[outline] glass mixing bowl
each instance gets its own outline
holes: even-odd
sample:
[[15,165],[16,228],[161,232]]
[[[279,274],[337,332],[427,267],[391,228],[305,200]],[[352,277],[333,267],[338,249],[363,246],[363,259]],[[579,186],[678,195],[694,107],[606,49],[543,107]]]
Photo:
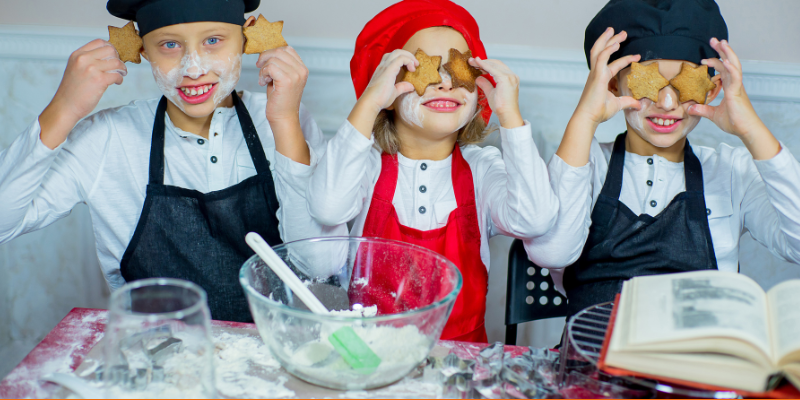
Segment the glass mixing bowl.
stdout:
[[[320,315],[312,313],[284,284],[276,274],[256,255],[246,261],[240,271],[240,281],[247,297],[252,315],[262,339],[283,367],[292,374],[310,383],[334,389],[359,390],[386,386],[404,377],[425,359],[440,336],[462,285],[462,277],[456,266],[442,255],[421,247],[393,240],[342,237],[299,240],[274,247],[275,251],[329,310],[361,310],[368,315],[377,311],[377,315],[363,317],[356,311]],[[343,327],[349,327],[381,360],[376,369],[353,369],[330,343],[330,335]]]

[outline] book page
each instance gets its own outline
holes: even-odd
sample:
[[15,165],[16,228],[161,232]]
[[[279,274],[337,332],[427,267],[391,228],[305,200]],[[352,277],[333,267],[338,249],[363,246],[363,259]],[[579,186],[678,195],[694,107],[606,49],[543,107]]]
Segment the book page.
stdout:
[[[769,305],[770,309],[775,351],[779,359],[786,356],[795,351],[800,352],[800,280],[790,280],[777,285],[768,292]],[[790,357],[795,361],[800,361],[800,354],[796,357]]]
[[[666,350],[680,351],[680,340],[704,338],[736,339],[750,343],[761,353],[762,363],[769,363],[772,353],[770,344],[766,296],[758,284],[750,278],[736,273],[717,271],[698,271],[685,273],[634,278],[631,282],[635,287],[631,320],[631,332],[628,339],[631,346],[655,349],[654,344],[658,344]],[[704,343],[707,352],[730,352],[730,340],[711,340]],[[694,346],[686,351],[701,351]]]

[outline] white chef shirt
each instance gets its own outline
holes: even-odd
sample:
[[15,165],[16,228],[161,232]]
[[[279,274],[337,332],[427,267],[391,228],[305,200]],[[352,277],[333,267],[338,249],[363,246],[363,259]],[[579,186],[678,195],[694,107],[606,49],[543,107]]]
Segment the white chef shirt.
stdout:
[[[765,246],[776,256],[786,261],[800,263],[800,164],[786,147],[770,160],[755,161],[746,148],[720,144],[716,149],[700,146],[691,146],[702,166],[705,199],[711,236],[719,270],[738,272],[738,249],[740,236],[749,231],[754,239]],[[561,205],[558,220],[554,229],[536,240],[524,242],[527,252],[533,263],[551,269],[557,288],[562,291],[563,268],[577,261],[587,238],[591,222],[591,212],[604,184],[614,142],[599,144],[594,138],[591,148],[589,164],[579,168],[571,167],[555,154],[549,164],[551,182]],[[671,162],[657,155],[643,156],[626,151],[620,200],[637,215],[644,213],[655,216],[668,206],[674,196],[686,190],[683,163]]]
[[[136,227],[145,200],[153,124],[159,99],[135,101],[127,105],[100,111],[79,122],[63,144],[52,151],[40,141],[40,124],[36,120],[8,148],[0,153],[0,245],[27,232],[42,228],[69,214],[77,203],[86,203],[90,210],[99,261],[105,277],[112,290],[126,283],[120,274],[120,261]],[[206,193],[230,187],[256,174],[235,109],[219,107],[213,112],[208,139],[177,129],[166,114],[164,184],[191,189]],[[280,206],[277,213],[280,234],[284,241],[329,234],[326,228],[315,222],[310,216],[305,205],[305,190],[314,164],[325,149],[324,137],[305,107],[301,106],[300,115],[302,130],[311,151],[312,167],[297,163],[275,151],[274,138],[265,114],[267,98],[265,93],[252,93],[245,91],[242,97],[256,128],[272,173]]]
[[[498,234],[522,238],[531,238],[541,235],[553,226],[558,209],[558,202],[550,186],[545,163],[541,158],[531,135],[530,123],[514,129],[500,129],[503,152],[493,147],[463,146],[461,151],[472,172],[481,237],[480,258],[488,270],[490,263],[488,239]],[[308,190],[309,208],[311,215],[324,225],[333,226],[355,219],[350,235],[361,237],[374,188],[381,171],[381,151],[373,146],[375,140],[366,138],[346,120],[330,142],[310,180]],[[449,215],[457,206],[451,175],[451,156],[443,160],[413,160],[399,154],[398,181],[392,201],[401,224],[419,230],[432,230],[446,225]]]

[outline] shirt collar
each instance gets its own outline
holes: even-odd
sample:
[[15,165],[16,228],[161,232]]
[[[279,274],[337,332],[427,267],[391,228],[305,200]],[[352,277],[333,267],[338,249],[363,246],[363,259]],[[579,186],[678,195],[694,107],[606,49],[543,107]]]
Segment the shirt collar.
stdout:
[[437,169],[449,167],[451,165],[452,153],[446,158],[442,160],[437,161],[429,160],[417,160],[408,158],[404,156],[398,152],[397,156],[399,164],[405,167],[415,167],[423,163],[427,164],[427,168]]
[[[193,133],[187,132],[175,126],[172,122],[167,113],[165,113],[165,128],[167,132],[171,132],[176,135],[182,138],[194,137],[195,138],[202,138],[201,136]],[[233,107],[225,108],[227,107],[217,107],[212,115],[212,120],[211,124],[213,125],[215,121],[221,119],[225,121],[230,117],[236,113],[235,108]]]

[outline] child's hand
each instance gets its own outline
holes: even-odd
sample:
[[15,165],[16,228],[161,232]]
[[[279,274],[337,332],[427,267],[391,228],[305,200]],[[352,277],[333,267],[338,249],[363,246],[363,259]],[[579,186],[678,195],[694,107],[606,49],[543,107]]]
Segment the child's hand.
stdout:
[[476,79],[476,83],[483,91],[492,110],[497,115],[502,128],[511,129],[524,125],[519,108],[519,77],[515,74],[503,63],[497,60],[482,60],[479,58],[470,58],[469,63],[474,67],[482,69],[491,75],[496,82],[496,86],[492,86],[491,82],[486,78],[482,76]]
[[278,152],[296,162],[310,165],[310,153],[303,134],[299,113],[303,91],[308,77],[308,70],[297,52],[290,45],[262,52],[256,64],[259,69],[259,84],[266,87],[267,97],[266,116],[274,135],[276,148]]
[[378,112],[391,106],[400,95],[410,92],[415,89],[410,82],[396,82],[398,76],[401,70],[404,65],[410,72],[414,72],[419,63],[413,54],[405,50],[398,49],[390,53],[385,54],[375,71],[367,87],[359,100],[359,102],[372,104]]
[[737,136],[742,140],[755,159],[763,160],[773,158],[780,150],[780,144],[763,123],[756,113],[745,91],[742,81],[742,69],[740,61],[726,40],[720,41],[712,37],[710,44],[722,58],[703,59],[702,63],[719,71],[724,93],[724,97],[718,106],[695,104],[689,108],[688,113],[710,119],[721,129],[726,132]]
[[88,115],[98,104],[104,93],[111,84],[121,84],[127,73],[127,69],[112,45],[104,40],[96,39],[78,49],[70,55],[62,80],[56,93],[48,106],[38,118],[42,129],[41,138],[44,144],[53,149],[61,144],[78,121]]
[[112,84],[121,84],[127,72],[126,66],[120,59],[114,47],[105,40],[96,39],[83,46],[71,54],[62,80],[53,101],[60,100],[66,109],[73,114],[78,120],[84,118],[96,107],[107,88]]
[[641,55],[630,55],[620,58],[608,65],[609,57],[620,48],[620,43],[627,38],[627,34],[624,30],[615,36],[613,28],[609,28],[597,39],[590,52],[591,70],[580,100],[573,117],[584,118],[595,126],[610,119],[621,110],[631,108],[636,109],[640,108],[639,102],[630,96],[615,96],[608,88],[610,80],[614,77],[623,69],[640,59]]
[[266,111],[266,116],[271,125],[289,121],[299,123],[299,110],[303,92],[308,76],[308,70],[297,52],[290,46],[265,51],[260,54],[256,65],[259,69],[259,85],[267,86],[266,90],[268,99]]
[[367,138],[371,137],[374,121],[380,111],[391,106],[400,95],[414,91],[414,86],[409,82],[397,82],[398,75],[404,65],[410,72],[414,72],[419,63],[413,54],[405,50],[397,49],[390,53],[385,54],[372,76],[370,82],[348,117],[348,121]]

